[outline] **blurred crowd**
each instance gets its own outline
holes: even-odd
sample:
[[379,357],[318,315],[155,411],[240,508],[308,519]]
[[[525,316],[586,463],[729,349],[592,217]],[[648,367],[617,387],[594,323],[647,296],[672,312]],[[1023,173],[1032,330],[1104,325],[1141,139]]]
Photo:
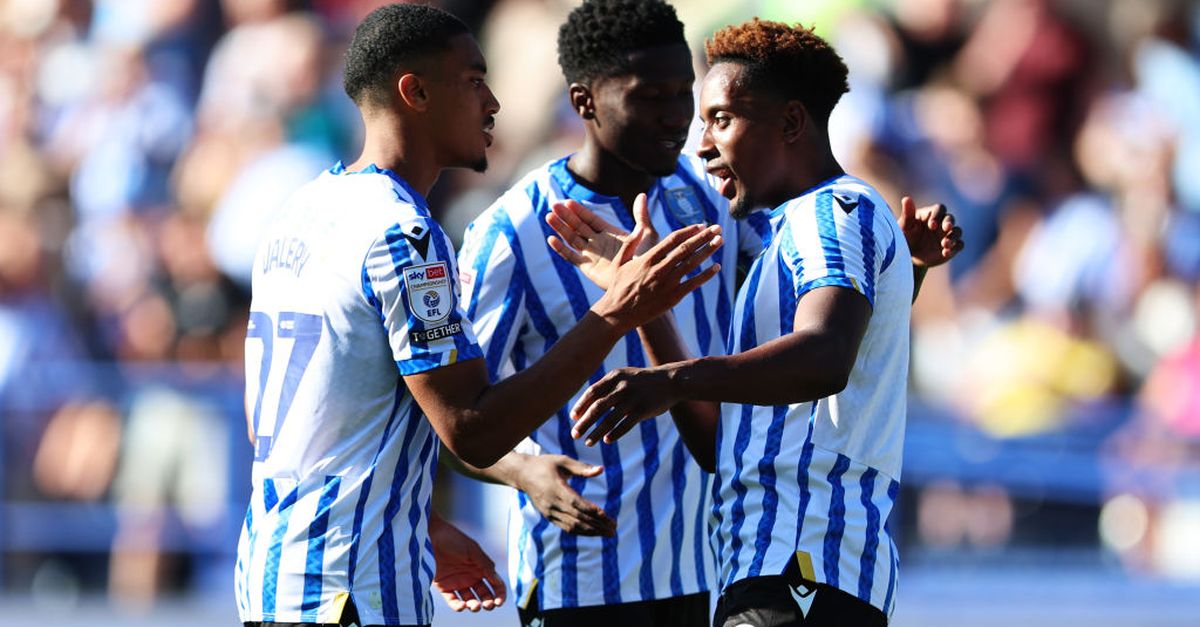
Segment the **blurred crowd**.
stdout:
[[[912,0],[678,2],[703,76],[702,41],[714,28],[755,16],[811,24],[832,41],[851,68],[851,89],[831,119],[836,152],[847,170],[875,184],[895,207],[901,195],[948,205],[964,229],[967,247],[946,269],[931,272],[914,314],[911,425],[934,435],[909,448],[906,463],[918,476],[910,505],[913,543],[932,547],[1003,546],[1013,541],[1024,496],[1019,482],[957,474],[1008,443],[1052,444],[1061,455],[1014,458],[1028,475],[1072,474],[1063,463],[1092,464],[1097,472],[1082,488],[1096,544],[1134,571],[1200,578],[1200,208],[1200,6],[1181,0]],[[174,563],[201,545],[227,558],[244,506],[248,451],[240,395],[250,268],[259,232],[291,191],[337,161],[355,159],[361,123],[341,88],[341,55],[355,25],[378,0],[0,0],[0,522],[1,588],[25,592],[43,579],[91,582],[136,608],[189,578]],[[453,238],[523,172],[578,147],[582,130],[567,103],[554,49],[557,28],[574,3],[570,0],[445,0],[438,3],[472,25],[489,59],[489,81],[502,104],[488,173],[447,172],[430,196],[431,206]],[[69,526],[70,504],[99,505],[108,524]],[[951,459],[936,474],[919,471],[933,457]]]

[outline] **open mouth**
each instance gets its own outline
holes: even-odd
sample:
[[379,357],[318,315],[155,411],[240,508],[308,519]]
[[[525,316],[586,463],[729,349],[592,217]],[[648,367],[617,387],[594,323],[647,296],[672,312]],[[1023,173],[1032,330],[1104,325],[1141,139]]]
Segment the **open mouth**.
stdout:
[[736,178],[728,167],[711,167],[706,170],[720,181],[717,186],[717,190],[724,198],[732,200],[736,193],[735,184]]
[[485,122],[482,131],[486,141],[486,145],[490,147],[494,140],[493,134],[495,122],[493,118],[489,117]]
[[663,137],[658,140],[659,143],[664,149],[677,152],[681,152],[686,141],[686,137]]

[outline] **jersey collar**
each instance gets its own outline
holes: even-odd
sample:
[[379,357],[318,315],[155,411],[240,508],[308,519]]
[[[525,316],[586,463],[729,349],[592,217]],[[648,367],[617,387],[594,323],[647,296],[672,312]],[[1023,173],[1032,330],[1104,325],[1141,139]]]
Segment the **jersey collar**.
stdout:
[[429,210],[426,198],[418,192],[406,181],[396,173],[390,169],[380,168],[373,163],[369,164],[361,170],[357,171],[347,171],[342,161],[339,160],[335,165],[328,170],[331,174],[338,175],[373,174],[380,174],[386,176],[403,189],[417,207],[425,211]]

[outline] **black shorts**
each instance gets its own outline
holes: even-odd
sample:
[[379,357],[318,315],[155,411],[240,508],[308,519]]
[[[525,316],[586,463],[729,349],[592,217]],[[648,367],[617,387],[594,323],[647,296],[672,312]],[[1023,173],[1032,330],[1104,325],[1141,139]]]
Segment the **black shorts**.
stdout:
[[541,611],[534,604],[527,608],[517,608],[522,627],[709,627],[709,592],[699,592],[694,594],[655,600],[606,605],[556,609]]
[[885,627],[888,621],[886,615],[879,609],[853,595],[834,587],[805,580],[799,576],[798,569],[790,569],[785,575],[752,577],[733,583],[719,598],[713,623],[717,627]]

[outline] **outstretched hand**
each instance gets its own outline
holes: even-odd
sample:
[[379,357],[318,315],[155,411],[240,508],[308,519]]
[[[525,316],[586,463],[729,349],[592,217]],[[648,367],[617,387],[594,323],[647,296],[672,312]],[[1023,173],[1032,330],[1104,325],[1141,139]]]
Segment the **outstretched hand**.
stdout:
[[654,368],[622,368],[613,370],[587,389],[572,409],[571,414],[576,423],[572,428],[572,437],[576,439],[586,436],[585,444],[590,447],[601,441],[611,444],[628,432],[637,424],[662,414],[682,399],[673,392],[668,365]]
[[901,214],[898,221],[911,253],[913,265],[919,268],[931,268],[942,264],[954,257],[964,246],[961,227],[956,226],[956,219],[942,204],[930,205],[917,208],[911,197],[904,196],[901,202]]
[[523,457],[517,487],[528,495],[535,508],[548,520],[569,533],[587,536],[615,536],[617,522],[610,517],[596,504],[585,499],[567,483],[571,477],[597,477],[603,470],[603,466],[592,466],[578,460],[562,455],[541,454]]
[[591,312],[605,321],[622,334],[654,319],[677,304],[683,297],[716,275],[720,269],[719,262],[700,269],[701,265],[722,246],[721,226],[690,225],[674,231],[644,253],[635,257],[635,251],[646,234],[644,228],[638,228],[620,246],[612,263],[614,268],[610,275],[610,282],[603,296],[591,306]]
[[633,255],[642,254],[658,242],[658,236],[650,220],[646,196],[643,192],[636,197],[633,210],[635,222],[634,232],[627,232],[603,219],[577,201],[555,202],[545,220],[559,236],[550,235],[547,239],[549,246],[564,259],[579,268],[582,273],[604,290],[608,289],[618,266],[617,257],[624,245],[633,244]]
[[489,611],[504,604],[506,596],[506,588],[501,578],[496,572],[494,563],[474,540],[452,525],[435,515],[430,520],[429,531],[434,553],[436,568],[432,584],[453,611],[459,612],[465,609],[476,613],[481,609]]

